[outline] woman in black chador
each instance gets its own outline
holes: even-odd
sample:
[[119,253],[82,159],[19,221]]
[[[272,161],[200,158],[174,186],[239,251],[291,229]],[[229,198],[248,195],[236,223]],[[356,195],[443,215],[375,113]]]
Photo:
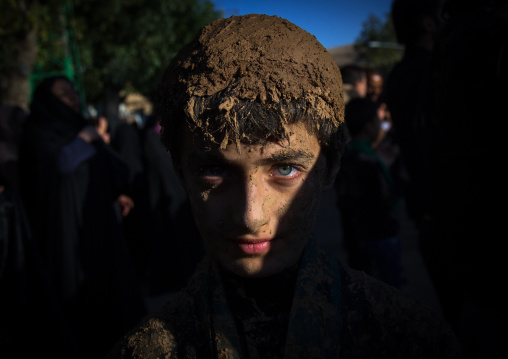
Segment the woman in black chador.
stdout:
[[146,311],[134,274],[120,224],[120,210],[129,210],[120,208],[117,200],[122,193],[128,177],[127,167],[102,140],[93,126],[81,114],[80,100],[70,81],[64,77],[51,77],[43,80],[35,90],[29,116],[26,122],[20,149],[20,190],[35,240],[38,245],[80,353],[85,357],[100,357],[125,330],[137,322]]

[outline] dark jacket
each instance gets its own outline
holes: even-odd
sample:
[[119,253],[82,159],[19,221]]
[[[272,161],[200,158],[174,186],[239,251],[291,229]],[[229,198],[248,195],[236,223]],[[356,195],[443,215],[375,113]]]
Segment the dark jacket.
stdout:
[[[35,242],[39,249],[44,264],[68,324],[82,354],[87,358],[90,353],[102,350],[121,335],[126,327],[137,321],[145,312],[142,294],[136,280],[121,228],[116,206],[116,200],[123,190],[128,174],[128,169],[114,152],[101,140],[92,143],[94,154],[80,162],[73,171],[62,173],[59,164],[60,154],[64,146],[75,140],[78,132],[90,123],[80,114],[59,100],[50,90],[56,78],[47,78],[35,90],[30,113],[25,123],[20,146],[19,168],[20,178],[20,192]],[[96,329],[95,321],[107,315],[111,319]]]
[[399,230],[399,225],[394,213],[401,198],[401,193],[397,188],[390,172],[381,162],[367,142],[357,140],[353,140],[348,147],[343,157],[340,171],[336,180],[337,204],[342,216],[344,228],[344,235],[347,243],[354,241],[384,239],[396,236]]
[[[280,352],[287,358],[435,358],[460,358],[459,346],[449,327],[433,312],[410,297],[362,273],[345,268],[327,254],[319,249],[313,239],[307,246],[299,265],[286,335],[282,337]],[[220,272],[212,259],[207,256],[186,289],[178,294],[159,310],[148,316],[118,343],[107,358],[249,358],[260,357],[255,344],[250,343],[243,334],[245,327],[239,326],[226,299]]]

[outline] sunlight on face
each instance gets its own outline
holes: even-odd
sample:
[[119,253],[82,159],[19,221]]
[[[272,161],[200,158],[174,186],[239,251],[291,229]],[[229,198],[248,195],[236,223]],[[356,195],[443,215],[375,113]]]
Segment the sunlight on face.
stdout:
[[207,150],[203,141],[187,133],[183,143],[181,162],[182,178],[190,198],[195,218],[203,238],[212,252],[223,266],[238,275],[260,277],[276,274],[293,265],[298,261],[308,239],[317,211],[323,184],[326,163],[316,136],[310,135],[302,124],[288,126],[292,133],[289,143],[284,144],[271,142],[265,145],[240,145],[240,152],[233,143],[222,150],[218,148]]

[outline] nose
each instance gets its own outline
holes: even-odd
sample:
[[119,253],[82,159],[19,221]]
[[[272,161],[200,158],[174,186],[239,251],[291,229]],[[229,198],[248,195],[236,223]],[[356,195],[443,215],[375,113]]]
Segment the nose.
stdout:
[[270,218],[268,207],[268,197],[262,179],[255,175],[251,175],[246,179],[244,183],[239,189],[241,191],[239,198],[236,216],[237,220],[237,224],[249,233],[253,234],[259,231],[263,226],[269,222]]

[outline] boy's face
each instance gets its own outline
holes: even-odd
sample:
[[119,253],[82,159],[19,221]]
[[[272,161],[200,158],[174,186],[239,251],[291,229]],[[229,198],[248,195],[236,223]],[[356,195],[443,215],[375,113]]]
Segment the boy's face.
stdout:
[[289,143],[279,143],[269,142],[264,145],[240,145],[241,154],[234,143],[223,149],[215,148],[207,150],[204,140],[186,131],[182,146],[181,173],[183,183],[189,195],[195,219],[206,244],[222,266],[236,274],[247,277],[262,277],[276,274],[297,263],[307,242],[315,218],[326,173],[326,161],[316,136],[310,135],[302,124],[288,126],[291,134]]

